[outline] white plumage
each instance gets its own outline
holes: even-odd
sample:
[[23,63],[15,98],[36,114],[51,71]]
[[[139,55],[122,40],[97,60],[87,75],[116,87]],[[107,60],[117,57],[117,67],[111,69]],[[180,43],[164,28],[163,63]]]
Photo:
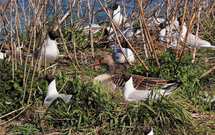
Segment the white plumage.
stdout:
[[[128,62],[127,61],[120,49],[118,45],[116,43],[115,45],[111,45],[111,47],[113,51],[112,56],[115,62],[122,63]],[[134,62],[135,60],[133,52],[128,48],[123,48],[123,50],[130,61],[130,62]]]

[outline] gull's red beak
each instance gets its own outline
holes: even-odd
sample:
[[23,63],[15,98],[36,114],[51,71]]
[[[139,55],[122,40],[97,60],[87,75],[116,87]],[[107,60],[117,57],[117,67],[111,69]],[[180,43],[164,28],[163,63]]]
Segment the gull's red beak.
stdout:
[[40,77],[37,79],[45,79],[45,77]]

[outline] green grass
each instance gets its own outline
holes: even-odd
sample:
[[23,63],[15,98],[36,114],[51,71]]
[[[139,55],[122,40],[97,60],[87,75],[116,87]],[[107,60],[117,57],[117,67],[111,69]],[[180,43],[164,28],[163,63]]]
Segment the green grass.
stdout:
[[[178,71],[178,75],[174,75],[173,72],[175,64],[173,59],[174,53],[170,51],[158,54],[159,62],[163,64],[168,62],[158,70],[150,61],[143,61],[148,63],[149,69],[155,74],[149,74],[154,77],[171,78],[181,79],[182,85],[172,94],[157,100],[151,99],[143,101],[136,107],[132,104],[122,104],[122,96],[115,93],[111,93],[101,90],[99,85],[93,84],[92,77],[84,80],[80,79],[80,75],[84,76],[91,73],[93,69],[90,67],[86,73],[82,70],[75,70],[74,74],[72,75],[61,93],[66,93],[68,94],[78,92],[78,93],[68,106],[58,98],[50,104],[47,108],[42,107],[43,100],[45,95],[48,84],[43,80],[39,80],[35,77],[33,88],[33,92],[37,89],[36,86],[40,86],[43,92],[43,94],[37,90],[35,96],[32,95],[30,103],[34,104],[19,116],[14,122],[7,125],[7,133],[23,134],[36,133],[46,131],[60,131],[66,133],[68,133],[70,129],[77,133],[91,133],[94,131],[99,134],[139,134],[140,129],[144,123],[151,123],[153,126],[156,134],[164,133],[165,134],[198,134],[209,133],[214,130],[210,123],[206,123],[208,126],[192,117],[193,114],[200,114],[202,115],[207,112],[214,114],[214,103],[205,102],[200,98],[203,93],[203,82],[197,78],[208,68],[202,65],[200,60],[193,64],[186,62],[192,58],[188,55],[185,55]],[[23,86],[22,88],[23,66],[19,65],[19,69],[15,75],[15,80],[12,80],[11,69],[11,62],[7,68],[7,60],[1,62],[2,69],[1,72],[8,73],[8,74],[2,74],[3,81],[9,83],[3,83],[5,91],[2,91],[1,108],[1,115],[6,114],[25,105],[26,101],[22,104]],[[67,77],[66,73],[59,69],[55,75],[58,90],[62,87]],[[139,63],[133,67],[127,69],[127,72],[143,75],[147,75]],[[10,118],[19,113],[15,113],[2,119]],[[212,75],[202,79],[205,81],[209,80]],[[11,102],[13,104],[6,104],[5,101]],[[57,100],[59,101],[57,105],[55,105]],[[205,122],[207,121],[202,118]]]

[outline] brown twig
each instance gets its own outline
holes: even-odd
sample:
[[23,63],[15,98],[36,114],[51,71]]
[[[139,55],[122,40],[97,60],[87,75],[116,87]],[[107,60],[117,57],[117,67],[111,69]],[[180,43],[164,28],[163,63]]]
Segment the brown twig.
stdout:
[[200,76],[200,79],[206,76],[214,70],[215,70],[215,66],[213,67],[209,70]]
[[187,7],[187,0],[185,0],[184,5],[184,7],[182,19],[180,29],[179,36],[177,41],[176,54],[176,59],[177,61],[179,50],[179,46],[181,38],[182,30],[183,28],[185,15]]
[[[120,41],[118,37],[118,35],[116,31],[116,27],[117,28],[121,35],[124,36],[124,35],[118,27],[113,20],[110,15],[110,11],[108,10],[107,12],[104,7],[100,1],[100,0],[99,1],[99,2],[101,6],[105,12],[107,16],[108,16],[111,21],[111,24],[113,28],[113,30],[116,36],[116,40],[121,51],[124,56],[129,64],[132,65],[132,64],[128,58],[127,57],[125,53],[122,48]],[[125,36],[124,38],[126,39]]]
[[[115,23],[115,26],[120,33],[121,35],[125,40],[128,44],[131,49],[135,54],[142,64],[147,71],[148,71],[148,69],[141,59],[137,53],[131,45],[129,41],[126,39],[124,35],[121,31],[116,25]],[[110,14],[107,13],[107,12],[100,1],[101,0],[98,0],[99,2],[106,14],[109,18],[113,24],[114,24],[114,23],[110,15]],[[116,35],[118,34],[116,33],[115,33]],[[121,45],[120,43],[119,47]],[[125,54],[124,55],[125,57]]]
[[68,76],[65,82],[61,88],[58,92],[59,94],[61,92],[68,81],[69,80],[69,76]]
[[[177,70],[181,61],[183,54],[185,50],[186,45],[189,32],[191,26],[196,14],[196,12],[195,12],[189,22],[189,23],[186,35],[182,45],[183,47],[182,51],[180,55],[180,58],[174,73],[176,73]],[[198,0],[197,3],[196,9],[197,8],[198,10],[199,6],[200,0]]]
[[26,105],[28,106],[24,109],[18,114],[14,117],[5,122],[1,123],[0,122],[0,126],[2,126],[10,122],[16,118],[21,114],[29,107],[33,104],[29,104],[31,105]]
[[91,53],[94,60],[94,50],[93,41],[92,28],[92,24],[91,11],[90,2],[91,1],[87,0],[87,7],[88,11],[89,23],[89,35],[91,47]]
[[139,1],[140,0],[136,0],[137,2],[139,12],[143,26],[144,34],[144,36],[149,38],[149,40],[145,40],[149,43],[147,44],[150,45],[153,51],[153,54],[155,58],[157,64],[160,69],[160,66],[157,56],[155,52],[155,50],[151,37],[146,25],[145,19],[143,18],[145,18],[143,12],[142,7],[139,5],[141,5]]

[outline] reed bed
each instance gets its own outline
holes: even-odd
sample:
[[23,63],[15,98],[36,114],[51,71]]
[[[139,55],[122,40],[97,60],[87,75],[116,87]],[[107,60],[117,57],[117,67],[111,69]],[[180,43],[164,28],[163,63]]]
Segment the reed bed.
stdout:
[[[113,20],[109,6],[117,1],[83,0],[29,0],[25,1],[7,0],[3,0],[0,4],[0,16],[1,46],[0,51],[5,46],[9,47],[10,52],[5,60],[0,60],[1,82],[1,96],[4,97],[0,101],[1,116],[0,117],[0,134],[4,132],[14,134],[52,134],[56,133],[61,134],[141,134],[140,129],[145,123],[152,123],[155,134],[215,134],[214,107],[214,101],[210,98],[214,96],[214,51],[209,49],[187,48],[186,43],[188,32],[181,48],[179,46],[179,40],[176,48],[169,47],[171,29],[166,34],[167,43],[163,44],[158,41],[159,28],[146,26],[153,17],[164,17],[167,23],[173,22],[178,16],[182,17],[181,29],[183,27],[183,23],[186,22],[189,32],[194,33],[201,38],[205,39],[215,45],[215,34],[214,30],[215,16],[215,1],[209,0],[202,1],[198,0],[187,1],[179,0],[163,0],[159,3],[149,0],[123,1],[118,1],[123,3],[122,10],[123,15],[128,18],[124,23],[128,22],[133,26],[140,26],[142,38],[140,39],[127,40],[121,30],[122,26],[118,26]],[[122,51],[121,41],[118,37],[117,31],[119,31],[123,39],[129,46],[136,56],[138,62],[134,65],[126,58],[130,66],[126,69],[127,72],[134,73],[141,75],[166,78],[177,78],[183,83],[174,94],[159,100],[151,99],[142,102],[136,107],[131,103],[124,103],[122,96],[117,92],[111,93],[107,91],[101,90],[99,85],[93,84],[92,78],[105,70],[102,68],[95,70],[90,66],[99,56],[112,53],[108,46],[117,43]],[[58,32],[61,37],[57,39],[61,57],[57,59],[55,64],[42,66],[38,64],[41,59],[28,58],[31,52],[34,57],[34,50],[41,45],[40,54],[43,48],[46,50],[46,35],[49,30],[54,30]],[[42,106],[48,83],[38,80],[38,76],[43,76],[49,73],[54,74],[57,81],[57,89],[64,93],[71,93],[78,92],[76,98],[72,101],[70,105],[66,105],[61,99],[57,99],[47,107]],[[116,35],[116,41],[112,42],[105,41],[104,30],[108,26],[112,26]],[[102,26],[97,34],[93,34],[92,24],[99,24]],[[81,29],[89,24],[89,31],[87,32]],[[205,101],[200,98],[205,96],[205,90],[208,94]],[[100,14],[105,15],[101,21]],[[165,3],[166,9],[162,8]],[[58,105],[54,104],[59,100]],[[23,49],[19,48],[23,44]],[[209,62],[205,62],[206,58]]]

